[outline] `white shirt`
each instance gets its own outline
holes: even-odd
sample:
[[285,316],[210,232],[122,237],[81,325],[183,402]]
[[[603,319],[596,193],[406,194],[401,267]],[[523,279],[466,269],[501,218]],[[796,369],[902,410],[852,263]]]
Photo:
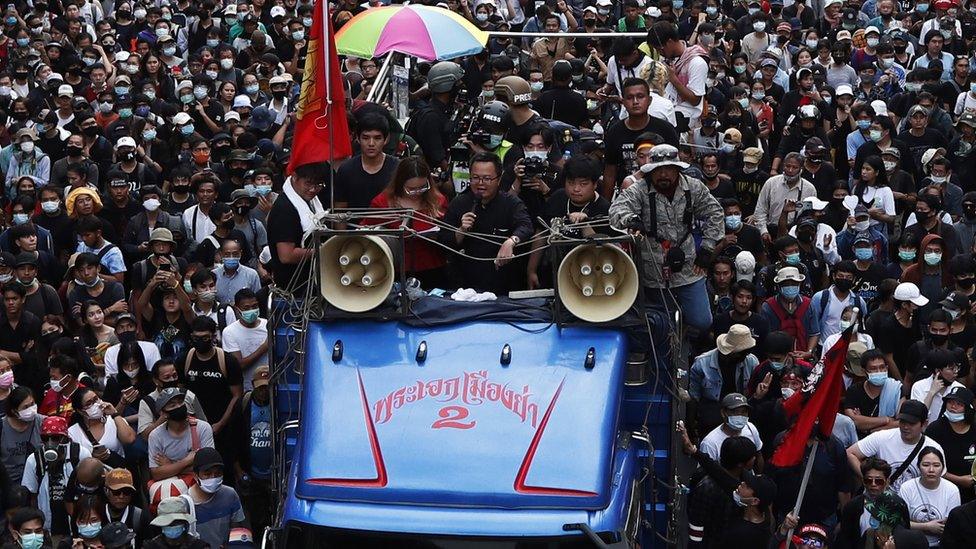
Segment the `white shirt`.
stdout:
[[666,96],[674,102],[676,111],[682,113],[689,121],[689,128],[699,127],[699,120],[702,114],[708,69],[708,64],[703,58],[695,56],[689,63],[687,69],[689,76],[687,87],[697,96],[701,97],[697,105],[693,105],[681,98],[673,84],[669,83],[665,90]]
[[[222,348],[227,352],[240,352],[242,358],[251,354],[268,340],[267,320],[259,319],[258,325],[254,327],[248,327],[238,320],[224,328],[222,332]],[[268,365],[267,355],[265,351],[244,373],[244,391],[251,390],[254,370],[259,366]]]
[[[837,332],[825,338],[822,347],[822,352],[821,357],[835,344],[840,337],[841,333]],[[856,335],[856,340],[864,344],[868,350],[876,348],[875,347],[872,336],[859,332]],[[845,387],[850,385],[849,379],[845,377]]]
[[959,94],[955,103],[954,114],[958,117],[964,112],[976,113],[976,99],[971,92],[967,90]]
[[[875,187],[869,186],[864,188],[863,198],[864,202],[873,203],[869,208],[881,207],[886,215],[895,215],[895,203],[892,191],[890,187]],[[880,220],[872,219],[870,225],[878,225],[882,223]]]
[[[651,91],[650,95],[651,101],[648,111],[649,115],[666,121],[673,125],[676,125],[675,108],[674,103],[668,98]],[[626,114],[626,108],[622,110]]]
[[[953,387],[965,387],[961,383],[955,381],[951,384],[935,394],[929,407],[928,416],[928,422],[931,423],[935,421],[940,417],[942,410],[943,396],[947,391]],[[912,385],[910,398],[918,401],[923,402],[931,387],[934,380],[933,376],[929,376],[916,382]]]
[[[914,522],[928,522],[934,520],[939,520],[943,521],[947,518],[950,511],[961,504],[959,490],[956,485],[945,479],[941,479],[936,489],[931,490],[921,485],[919,479],[915,478],[902,483],[898,493],[908,506],[910,520]],[[926,534],[927,539],[930,547],[937,547],[940,543],[940,537]]]
[[[50,503],[49,476],[45,471],[39,484],[37,480],[36,461],[33,453],[27,455],[22,480],[22,485],[33,494],[37,495],[37,506],[45,516],[44,527],[49,530],[51,526],[51,514]],[[63,463],[63,474],[60,485],[66,488],[68,479],[73,469],[73,465],[69,459],[65,459]],[[91,452],[82,446],[79,451],[79,461],[91,457]]]
[[[905,225],[905,229],[917,223],[916,215],[913,211],[906,220]],[[953,224],[953,221],[951,217],[947,212],[943,212],[941,218],[942,223],[947,224]]]
[[182,217],[183,224],[187,235],[197,244],[201,243],[205,238],[212,234],[217,227],[210,219],[208,215],[200,211],[199,205],[194,205],[183,212]]
[[[139,347],[142,351],[145,362],[146,368],[151,371],[153,367],[161,358],[158,348],[153,342],[138,340]],[[107,349],[104,357],[105,371],[107,377],[116,376],[120,370],[117,362],[121,344],[115,344]]]
[[[881,430],[871,434],[856,443],[857,447],[865,457],[876,457],[888,463],[894,473],[914,450],[916,444],[907,444],[901,439],[900,428]],[[917,455],[916,458],[892,484],[891,488],[896,491],[904,482],[918,477],[920,472],[917,465]],[[937,449],[944,454],[942,447],[935,440],[923,435],[925,441],[922,447],[931,446]]]
[[[117,426],[113,418],[107,418],[104,424],[104,429],[102,437],[96,443],[105,447],[110,451],[114,452],[124,457],[125,455],[124,449],[118,438]],[[93,445],[89,438],[77,423],[70,426],[68,430],[68,434],[72,441],[77,443],[83,448],[92,451]]]
[[[723,441],[733,435],[727,434],[723,428],[724,424],[715,428],[704,437],[699,446],[699,450],[718,462],[721,448]],[[763,444],[756,428],[750,421],[746,425],[738,435],[744,436],[750,439],[755,443],[757,451],[762,450]]]

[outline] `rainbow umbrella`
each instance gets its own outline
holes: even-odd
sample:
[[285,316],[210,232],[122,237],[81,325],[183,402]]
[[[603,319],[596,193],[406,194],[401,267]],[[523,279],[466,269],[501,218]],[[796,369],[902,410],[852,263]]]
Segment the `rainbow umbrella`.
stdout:
[[372,7],[349,20],[336,34],[336,45],[338,53],[363,58],[375,58],[392,51],[414,56],[426,60],[438,60],[451,59],[480,52],[487,42],[488,34],[480,30],[462,16],[442,8],[419,5]]

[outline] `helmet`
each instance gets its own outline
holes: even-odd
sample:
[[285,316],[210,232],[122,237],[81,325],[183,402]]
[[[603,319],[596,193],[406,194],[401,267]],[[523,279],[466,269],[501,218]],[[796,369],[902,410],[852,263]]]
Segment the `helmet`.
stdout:
[[436,64],[429,70],[427,77],[428,87],[432,93],[443,93],[450,92],[463,77],[464,73],[463,69],[456,63],[448,61],[444,61]]
[[495,84],[494,92],[496,98],[506,103],[509,107],[516,106],[526,105],[530,103],[532,98],[531,88],[526,80],[518,76],[506,76],[498,80]]
[[508,118],[510,109],[503,101],[488,101],[481,109],[478,118],[478,123],[481,129],[491,134],[504,134],[507,130]]
[[799,119],[802,120],[807,119],[811,119],[818,120],[820,117],[820,113],[818,108],[814,105],[805,105],[799,108]]

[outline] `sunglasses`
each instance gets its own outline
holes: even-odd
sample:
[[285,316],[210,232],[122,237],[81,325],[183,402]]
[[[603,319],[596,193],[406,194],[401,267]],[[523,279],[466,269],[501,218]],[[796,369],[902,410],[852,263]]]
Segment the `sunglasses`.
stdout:
[[677,149],[672,149],[674,150],[651,152],[649,157],[652,162],[672,161],[678,159],[678,153]]
[[121,488],[119,489],[108,489],[108,492],[112,495],[120,497],[122,496],[133,495],[134,491],[128,488]]
[[885,485],[886,479],[880,478],[864,478],[863,483],[867,486],[880,486]]

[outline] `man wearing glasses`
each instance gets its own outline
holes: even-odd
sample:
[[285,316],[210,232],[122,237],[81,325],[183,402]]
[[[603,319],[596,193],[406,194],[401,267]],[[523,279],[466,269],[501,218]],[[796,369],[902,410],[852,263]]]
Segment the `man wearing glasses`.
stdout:
[[517,245],[528,240],[533,235],[533,226],[524,204],[518,197],[499,192],[500,177],[502,172],[501,162],[496,155],[489,153],[477,153],[472,158],[470,165],[470,192],[460,194],[449,205],[444,220],[449,226],[458,227],[456,231],[440,231],[438,239],[444,244],[460,251],[464,255],[451,258],[453,264],[451,271],[457,286],[502,294],[524,287],[525,260],[513,261]]
[[[711,262],[715,245],[724,237],[724,217],[722,208],[702,182],[680,172],[689,165],[678,160],[678,148],[667,144],[658,144],[650,150],[650,162],[642,166],[643,179],[625,189],[615,197],[609,211],[611,226],[637,234],[642,245],[642,281],[650,302],[663,307],[667,311],[681,310],[684,324],[699,331],[708,330],[712,320],[704,275]],[[694,239],[691,234],[694,220],[700,225],[702,236],[700,250],[696,251]]]
[[272,259],[270,265],[275,282],[281,288],[294,288],[303,284],[309,277],[298,277],[294,286],[291,282],[300,263],[311,259],[316,249],[302,247],[303,235],[315,228],[315,217],[325,212],[318,196],[328,180],[331,168],[327,162],[303,164],[296,168],[292,176],[283,184],[284,199],[277,199],[268,215],[268,243]]

